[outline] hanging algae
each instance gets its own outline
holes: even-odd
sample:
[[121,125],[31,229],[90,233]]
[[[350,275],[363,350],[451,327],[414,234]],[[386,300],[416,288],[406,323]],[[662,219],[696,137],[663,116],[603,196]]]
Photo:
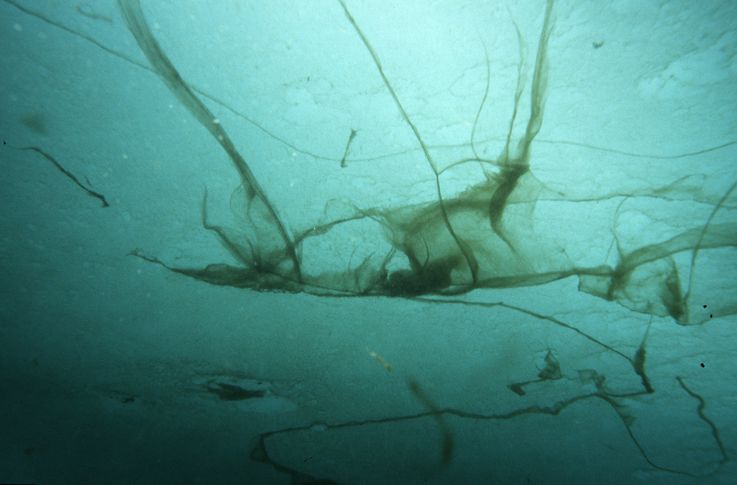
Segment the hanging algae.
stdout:
[[[383,296],[457,295],[481,288],[508,288],[538,285],[569,277],[578,277],[580,290],[646,314],[671,317],[682,324],[699,323],[704,320],[689,310],[690,280],[697,268],[695,263],[699,250],[736,247],[737,235],[734,224],[714,223],[713,216],[728,205],[735,185],[718,200],[709,201],[713,206],[712,216],[700,226],[688,228],[668,240],[624,250],[613,230],[613,244],[617,249],[616,264],[577,265],[545,235],[535,230],[534,209],[543,194],[546,201],[576,201],[545,187],[531,172],[533,145],[543,123],[548,80],[549,47],[554,25],[553,1],[546,3],[529,85],[529,110],[523,132],[515,137],[514,130],[526,88],[523,37],[515,24],[520,55],[513,109],[504,144],[496,158],[487,160],[477,155],[473,143],[478,125],[474,124],[471,147],[475,157],[439,167],[432,150],[404,106],[382,64],[380,56],[343,0],[337,2],[396,108],[420,151],[433,179],[434,200],[389,208],[353,208],[353,213],[323,222],[293,234],[223,127],[185,81],[159,45],[147,23],[138,0],[118,0],[127,25],[153,69],[179,101],[223,148],[238,172],[242,195],[234,199],[241,226],[234,229],[211,224],[207,216],[207,198],[202,203],[202,225],[214,234],[240,265],[212,264],[202,268],[174,267],[137,249],[132,254],[176,272],[211,284],[265,291],[305,292],[317,295],[346,296]],[[329,238],[338,229],[356,222],[370,223],[388,243],[388,249],[371,250],[359,264],[339,270],[305,270],[305,243],[316,238]],[[444,196],[442,174],[469,161],[483,165],[485,178],[452,195]],[[677,183],[651,191],[647,196],[686,199],[690,194]],[[684,290],[674,256],[690,252],[692,264],[688,285]],[[352,128],[340,165],[344,166],[355,132]],[[737,313],[737,307],[726,305],[721,313]],[[479,114],[488,96],[488,84]]]

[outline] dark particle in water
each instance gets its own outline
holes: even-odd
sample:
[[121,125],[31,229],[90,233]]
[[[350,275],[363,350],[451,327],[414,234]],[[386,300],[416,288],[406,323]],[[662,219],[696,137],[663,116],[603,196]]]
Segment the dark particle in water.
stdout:
[[36,134],[44,136],[48,134],[47,124],[45,118],[39,113],[30,113],[20,117],[19,121],[27,128]]

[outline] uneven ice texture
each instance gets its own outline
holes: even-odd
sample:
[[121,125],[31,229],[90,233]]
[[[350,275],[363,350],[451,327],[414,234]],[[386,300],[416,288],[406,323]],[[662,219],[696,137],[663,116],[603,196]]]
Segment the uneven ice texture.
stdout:
[[[87,101],[83,80],[95,85],[97,105],[65,117],[71,129],[59,137],[59,119],[32,105],[13,118],[24,142],[8,141],[15,155],[37,159],[86,202],[92,197],[123,221],[110,238],[126,248],[102,248],[127,264],[122,275],[102,270],[104,283],[113,286],[148,267],[149,284],[199,310],[203,323],[181,310],[124,293],[118,322],[95,307],[99,327],[135,340],[130,315],[134,308],[157,359],[163,341],[172,348],[199,348],[191,332],[234,344],[232,354],[213,344],[201,361],[171,358],[159,375],[100,384],[104,409],[144,414],[176,396],[177,411],[206,408],[203,430],[214,416],[250,422],[248,433],[234,426],[242,457],[290,475],[294,483],[309,483],[316,475],[351,481],[394,465],[405,468],[404,453],[440,465],[427,475],[440,482],[446,470],[461,483],[468,464],[492,467],[498,481],[523,481],[516,465],[536,448],[610,464],[612,454],[627,454],[624,475],[639,467],[640,478],[699,480],[726,471],[734,445],[727,408],[729,385],[716,362],[732,361],[727,342],[737,310],[735,271],[737,267],[737,171],[733,120],[714,121],[719,101],[734,105],[734,28],[694,23],[696,34],[681,43],[685,27],[673,26],[683,4],[629,6],[621,1],[605,7],[611,22],[601,23],[599,7],[580,2],[399,2],[399,7],[357,1],[172,3],[134,0],[41,8],[30,2],[3,0],[3,6],[108,63],[113,75],[85,78],[81,60],[62,77],[47,53],[28,54],[28,71],[43,77],[46,62],[68,83],[45,82],[73,100],[57,110],[77,108]],[[70,223],[68,231],[91,245],[106,246],[98,227],[85,218],[86,230]],[[97,151],[117,161],[90,163],[92,184],[70,157]],[[597,449],[577,455],[577,444],[557,447],[558,441],[579,439]],[[525,478],[551,482],[548,463]],[[73,292],[91,262],[64,281]],[[93,138],[85,131],[96,115],[106,122]],[[109,358],[94,332],[87,346]],[[145,222],[130,231],[128,208]],[[408,466],[396,477],[418,480],[416,470]],[[689,439],[665,437],[664,424]],[[692,362],[709,350],[713,362]],[[649,19],[627,31],[638,14]],[[179,221],[192,213],[195,227]],[[36,253],[57,254],[40,244]]]
[[[347,22],[365,51],[362,61],[373,65],[372,73],[380,79],[417,150],[417,162],[432,187],[423,201],[405,200],[387,207],[356,206],[352,201],[343,201],[340,217],[331,217],[332,198],[315,186],[314,197],[325,196],[325,216],[317,223],[286,219],[254,175],[251,165],[264,162],[245,160],[219,121],[174,66],[152,32],[137,1],[120,2],[128,27],[152,66],[179,101],[218,142],[236,168],[241,188],[231,198],[238,225],[218,226],[207,218],[207,198],[203,199],[202,222],[221,242],[240,265],[212,264],[204,268],[166,267],[208,283],[267,291],[307,292],[318,295],[371,296],[457,295],[481,288],[510,288],[538,285],[573,276],[580,278],[580,290],[645,314],[671,317],[680,324],[704,323],[704,312],[693,310],[701,251],[721,250],[733,260],[737,235],[734,220],[735,181],[721,193],[703,194],[697,185],[700,173],[689,170],[663,177],[672,183],[653,182],[652,188],[621,192],[603,180],[600,192],[581,199],[574,195],[581,187],[557,184],[554,189],[536,174],[535,142],[544,123],[555,18],[553,2],[546,3],[538,33],[523,35],[515,23],[518,52],[515,89],[512,93],[493,92],[490,83],[489,51],[486,55],[485,86],[474,122],[469,128],[471,142],[458,147],[461,157],[446,159],[442,150],[431,146],[383,67],[381,56],[343,1],[339,3]],[[658,220],[674,212],[676,202],[693,199],[708,210],[705,216],[668,221],[669,230],[624,243],[620,234],[631,222],[619,214],[628,206],[647,201],[640,216]],[[512,101],[508,125],[499,131],[486,130],[479,120],[492,97],[506,97]],[[594,256],[575,238],[586,231],[587,220],[575,220],[578,215],[610,221],[589,245],[605,242],[609,249]],[[713,311],[723,316],[737,312],[737,303],[725,295],[731,288],[709,288]],[[352,129],[342,157],[335,166],[344,168],[356,131]],[[608,209],[584,216],[591,207],[618,198]],[[164,265],[159,259],[136,250],[133,254]],[[728,147],[731,143],[705,149],[701,153]],[[573,181],[577,184],[594,185],[595,180]],[[669,158],[678,159],[696,156],[697,152]],[[452,188],[446,189],[445,178],[453,178]],[[685,264],[675,262],[678,255],[685,255]],[[561,160],[560,174],[570,170]],[[485,137],[502,143],[477,141]],[[497,148],[496,156],[482,155]],[[335,261],[345,261],[344,267],[336,267]]]
[[[586,140],[539,140],[546,120],[546,105],[557,93],[550,88],[555,71],[556,13],[552,0],[545,3],[536,22],[527,22],[525,32],[510,14],[508,19],[518,51],[514,62],[491,65],[495,52],[480,33],[478,67],[465,72],[449,87],[471,98],[464,82],[478,87],[472,118],[459,125],[452,107],[423,99],[424,79],[412,82],[393,73],[401,69],[382,60],[386,53],[373,42],[381,30],[374,25],[371,34],[343,0],[337,0],[346,26],[345,42],[355,42],[354,61],[370,67],[361,71],[372,79],[369,90],[398,123],[383,138],[366,140],[368,130],[352,123],[344,127],[342,148],[331,159],[278,139],[293,155],[332,163],[337,178],[354,169],[359,181],[371,176],[387,192],[336,196],[321,187],[329,181],[302,176],[299,192],[309,194],[311,206],[322,206],[322,214],[311,220],[293,208],[284,210],[257,180],[252,168],[265,161],[244,159],[221,124],[177,69],[155,37],[137,0],[119,1],[128,27],[153,68],[180,102],[218,142],[236,169],[239,186],[230,199],[235,222],[220,225],[210,220],[206,193],[201,206],[202,225],[216,236],[238,264],[212,264],[200,268],[172,265],[137,248],[132,254],[207,283],[261,291],[304,292],[320,296],[365,297],[402,297],[427,303],[508,309],[574,332],[611,357],[628,363],[641,389],[617,392],[608,386],[605,374],[593,369],[578,369],[578,378],[593,391],[545,405],[536,405],[500,413],[477,413],[439,406],[414,379],[407,379],[408,389],[425,409],[423,413],[331,424],[319,423],[261,434],[250,457],[298,477],[302,474],[271,457],[267,443],[279,436],[373,426],[432,418],[439,430],[442,465],[452,462],[455,444],[447,417],[474,420],[510,420],[529,414],[556,416],[579,401],[600,401],[614,411],[647,464],[657,471],[693,477],[714,472],[730,460],[716,425],[703,411],[706,402],[679,375],[676,380],[681,392],[699,401],[698,419],[712,431],[713,460],[702,473],[661,463],[650,455],[635,433],[635,416],[624,403],[656,393],[647,370],[647,338],[653,317],[664,317],[682,325],[703,324],[715,315],[725,316],[737,314],[733,278],[714,278],[715,265],[735,266],[737,235],[735,216],[737,176],[732,169],[719,184],[706,185],[704,172],[688,160],[731,149],[737,142],[730,140],[684,153],[660,155],[602,147]],[[466,300],[463,295],[475,290],[535,287],[566,278],[577,278],[578,290],[650,318],[636,353],[629,355],[551,315],[499,301]],[[554,351],[548,350],[537,379],[508,382],[507,389],[524,398],[528,388],[565,377]],[[508,91],[494,89],[494,70],[503,66],[514,75]],[[383,165],[383,157],[392,158],[393,140],[400,139],[405,150],[395,156],[404,164]],[[381,144],[374,157],[352,157],[371,143]],[[560,92],[572,99],[577,97],[559,80]],[[600,52],[606,42],[594,39],[590,48]],[[296,90],[293,99],[305,103],[304,92]],[[706,294],[711,307],[706,313],[703,304]],[[442,122],[444,106],[450,119]],[[393,367],[381,358],[385,370]]]

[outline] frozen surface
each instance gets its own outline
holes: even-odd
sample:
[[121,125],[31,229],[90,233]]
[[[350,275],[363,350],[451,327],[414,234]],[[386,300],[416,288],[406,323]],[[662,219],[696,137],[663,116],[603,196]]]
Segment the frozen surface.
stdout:
[[729,2],[475,2],[204,2],[186,1],[54,2],[3,0],[0,4],[2,169],[0,343],[0,481],[66,483],[375,483],[732,483],[737,438],[737,374],[735,349],[737,314],[737,9]]

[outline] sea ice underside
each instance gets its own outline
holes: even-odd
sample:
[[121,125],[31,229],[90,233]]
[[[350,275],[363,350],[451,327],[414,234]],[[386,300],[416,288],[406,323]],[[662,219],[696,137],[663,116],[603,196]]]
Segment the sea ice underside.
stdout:
[[[717,211],[730,207],[734,185],[718,200],[711,201],[713,211],[707,222],[685,226],[680,234],[660,242],[625,251],[620,247],[615,228],[610,237],[618,252],[617,264],[579,265],[569,259],[564,249],[550,244],[551,236],[534,230],[534,207],[541,199],[567,201],[564,194],[547,189],[531,172],[532,147],[543,123],[548,79],[548,50],[554,26],[553,2],[546,3],[529,85],[529,113],[523,134],[515,137],[513,131],[524,91],[524,40],[517,27],[520,50],[518,80],[511,120],[504,145],[496,159],[476,157],[459,163],[477,162],[494,169],[485,171],[485,179],[452,196],[443,196],[441,174],[454,166],[453,162],[440,171],[430,148],[409,115],[382,66],[380,56],[343,1],[337,1],[405,123],[411,131],[434,178],[436,200],[390,208],[355,209],[354,214],[293,234],[218,120],[198,98],[159,45],[147,23],[138,1],[119,2],[128,27],[152,66],[178,100],[218,142],[238,171],[243,195],[235,202],[243,227],[229,228],[208,223],[204,198],[202,224],[215,235],[240,265],[212,264],[202,268],[174,267],[136,248],[131,254],[207,283],[264,291],[304,292],[324,296],[375,296],[414,297],[422,295],[450,296],[482,288],[508,288],[538,285],[569,277],[578,277],[580,290],[649,315],[669,316],[682,324],[704,323],[703,315],[690,311],[688,296],[699,250],[736,247],[737,233],[732,224],[711,222]],[[307,272],[303,268],[304,243],[312,238],[329,237],[338,226],[361,220],[372,220],[391,247],[381,255],[374,251],[359,264],[339,271]],[[691,252],[692,263],[688,285],[683,285],[674,257],[681,252]],[[677,185],[656,189],[644,196],[667,199],[683,189]],[[341,161],[343,165],[356,130],[352,130]],[[720,314],[733,314],[737,309],[725,304]],[[626,194],[625,198],[643,194]]]
[[[635,389],[613,390],[600,370],[566,368],[551,348],[539,362],[538,371],[520,382],[507,382],[507,390],[522,402],[537,387],[568,379],[575,373],[587,387],[580,394],[545,404],[521,404],[511,411],[483,414],[443,406],[414,379],[407,380],[407,389],[424,410],[418,413],[332,423],[313,423],[260,433],[250,455],[253,460],[269,464],[295,478],[306,479],[307,475],[269,456],[268,441],[275,437],[319,428],[321,432],[424,419],[434,420],[440,433],[441,462],[448,465],[453,459],[455,444],[449,420],[509,420],[532,414],[556,416],[577,402],[603,400],[613,410],[644,460],[655,470],[693,477],[710,475],[729,461],[717,424],[709,417],[705,399],[677,375],[674,380],[686,396],[698,402],[697,416],[709,430],[716,446],[703,472],[666,466],[651,458],[633,430],[634,416],[625,403],[654,393],[664,381],[649,377],[647,343],[653,317],[667,317],[682,325],[708,322],[707,312],[694,311],[703,303],[692,301],[697,287],[701,251],[734,251],[737,241],[735,224],[718,217],[735,209],[734,194],[737,182],[733,182],[720,195],[697,200],[711,209],[704,221],[679,221],[679,231],[654,243],[623,244],[613,222],[610,236],[616,262],[577,264],[553,234],[543,232],[536,226],[535,207],[542,202],[582,203],[578,199],[547,187],[534,173],[533,148],[543,124],[549,76],[549,51],[555,23],[553,1],[546,2],[536,40],[535,58],[530,67],[525,60],[524,35],[515,23],[519,47],[516,88],[507,132],[501,134],[504,142],[495,159],[479,156],[475,141],[479,130],[477,114],[468,146],[474,157],[441,163],[405,106],[370,39],[343,0],[336,0],[356,43],[360,44],[406,128],[410,131],[435,188],[432,199],[388,208],[354,208],[353,213],[297,231],[289,231],[295,221],[285,221],[227,132],[199,97],[205,97],[229,110],[233,109],[185,81],[155,38],[137,0],[118,0],[127,26],[150,64],[146,65],[108,47],[88,35],[65,26],[14,1],[3,0],[23,12],[86,40],[129,63],[156,73],[179,102],[217,142],[236,169],[240,188],[234,200],[242,227],[225,227],[210,222],[205,193],[201,209],[203,228],[213,233],[239,264],[211,264],[201,268],[175,267],[136,248],[130,254],[209,284],[261,291],[304,292],[318,296],[345,297],[404,297],[430,305],[459,305],[503,309],[558,327],[629,365],[637,378]],[[466,300],[459,296],[477,289],[532,287],[568,277],[578,279],[582,291],[644,315],[648,325],[636,351],[631,353],[586,333],[556,317],[509,303]],[[371,223],[387,243],[388,251],[376,250],[341,270],[316,271],[304,263],[309,241],[332,237],[339,230],[358,221]],[[199,390],[224,403],[256,402],[269,396],[264,387],[216,379],[207,381]],[[644,191],[614,194],[623,202],[640,197],[665,201],[698,199],[686,173],[680,180]],[[444,195],[442,175],[471,162],[483,168],[483,178],[450,195]],[[47,151],[33,146],[19,148],[45,158],[75,185],[107,207],[107,200],[82,182]],[[352,150],[364,135],[352,127],[335,167],[350,170]],[[609,152],[657,160],[683,158],[732,147],[736,141],[677,156],[637,155],[615,150]],[[711,302],[708,317],[736,314],[737,308],[733,302]],[[85,6],[76,8],[82,16],[98,23],[112,23],[112,19]],[[45,125],[38,116],[23,118],[23,124],[38,135],[46,135]],[[514,131],[524,106],[530,106],[521,134]],[[486,89],[477,112],[481,113],[489,96],[488,55]],[[389,373],[394,368],[373,352],[369,354]],[[295,148],[291,141],[266,133],[288,147]],[[609,192],[594,201],[603,201],[613,197]],[[685,253],[690,263],[676,260]],[[134,397],[124,397],[122,403],[134,402]],[[561,233],[576,228],[558,227]],[[596,50],[605,42],[594,41]]]

